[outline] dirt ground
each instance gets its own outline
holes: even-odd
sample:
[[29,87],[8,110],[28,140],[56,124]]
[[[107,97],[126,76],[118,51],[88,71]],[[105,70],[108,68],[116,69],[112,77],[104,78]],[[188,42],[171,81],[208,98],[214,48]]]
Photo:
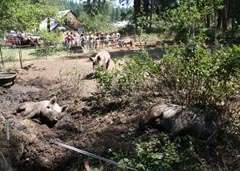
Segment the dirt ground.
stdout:
[[[98,91],[98,83],[90,76],[93,73],[92,64],[88,58],[92,54],[72,54],[63,58],[53,57],[29,61],[25,61],[23,64],[24,69],[20,69],[20,64],[17,62],[5,64],[5,68],[17,71],[17,75],[15,84],[8,88],[0,88],[0,114],[11,121],[10,140],[6,139],[6,129],[4,120],[0,116],[0,171],[4,170],[17,171],[74,171],[80,168],[83,170],[94,165],[102,166],[104,171],[111,170],[118,170],[116,166],[110,165],[83,155],[49,142],[49,138],[102,156],[109,156],[109,149],[127,150],[128,146],[120,136],[137,127],[138,120],[145,112],[140,110],[136,111],[120,110],[118,104],[110,102],[108,106],[98,108],[94,108],[96,101],[94,93]],[[57,96],[59,105],[68,105],[68,109],[64,116],[55,126],[51,128],[33,121],[14,115],[16,107],[21,103],[29,101],[49,100],[52,96]],[[230,143],[239,144],[239,136],[234,136],[236,141],[221,142],[208,152],[214,156],[214,160],[210,159],[206,156],[202,156],[207,164],[214,165],[216,160],[225,161],[217,163],[226,168],[233,168],[232,170],[239,168],[239,145],[233,151],[228,147],[234,147]],[[136,49],[114,49],[110,50],[112,58],[124,58],[125,55],[134,54]],[[162,53],[161,49],[147,49],[154,58],[160,58]]]
[[[96,80],[88,77],[93,73],[92,64],[88,58],[90,54],[72,54],[72,56],[68,56],[64,58],[52,58],[29,61],[25,61],[23,64],[24,69],[20,69],[18,62],[5,64],[5,69],[13,69],[17,71],[17,76],[14,85],[8,88],[0,88],[0,104],[1,114],[6,118],[10,118],[14,125],[10,132],[10,140],[6,141],[6,136],[4,120],[0,118],[0,150],[0,168],[19,171],[32,171],[33,169],[37,171],[66,170],[71,167],[78,154],[49,142],[48,139],[52,138],[70,145],[99,154],[104,154],[111,148],[120,148],[123,142],[120,141],[121,134],[128,132],[129,128],[135,126],[135,122],[136,116],[118,112],[111,109],[111,105],[108,110],[102,109],[93,110],[90,106],[92,105],[91,97],[98,87]],[[59,105],[69,105],[68,109],[65,115],[53,128],[49,128],[45,125],[41,125],[35,122],[13,115],[17,106],[22,102],[47,100],[53,96],[57,96]],[[125,49],[120,51],[113,50],[111,53],[113,57],[124,57],[124,55],[135,52]],[[86,157],[79,155],[80,165],[84,165],[83,161]]]

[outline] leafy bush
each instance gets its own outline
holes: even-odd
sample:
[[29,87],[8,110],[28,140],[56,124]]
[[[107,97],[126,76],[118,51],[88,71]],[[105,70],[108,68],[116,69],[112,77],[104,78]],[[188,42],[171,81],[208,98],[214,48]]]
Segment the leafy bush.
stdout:
[[97,75],[98,81],[106,94],[113,96],[129,95],[139,90],[143,86],[142,83],[149,78],[149,76],[153,74],[158,72],[158,68],[156,64],[146,51],[141,51],[135,56],[130,57],[124,60],[123,64],[120,65],[120,69],[116,69],[110,72],[100,69],[97,70]]
[[231,96],[239,89],[240,55],[240,49],[238,46],[228,47],[220,47],[212,50],[208,48],[203,44],[193,40],[186,44],[182,44],[171,46],[166,46],[163,58],[159,61],[154,61],[146,51],[143,51],[125,60],[120,69],[116,69],[110,72],[102,70],[97,71],[98,79],[105,94],[113,97],[128,96],[130,97],[144,91],[146,94],[150,92],[159,94],[171,101],[181,104],[196,104],[209,105],[226,104]]
[[158,78],[158,81],[162,83],[160,89],[168,90],[167,93],[172,95],[172,97],[180,103],[189,104],[216,104],[220,102],[226,102],[230,99],[227,98],[234,93],[239,86],[237,80],[239,80],[239,73],[240,63],[239,58],[240,52],[240,48],[236,46],[230,47],[221,48],[217,49],[213,52],[206,48],[201,44],[195,42],[191,42],[186,45],[184,44],[177,45],[175,48],[170,47],[166,47],[166,53],[161,61],[160,68],[161,66],[161,74]]
[[85,27],[84,25],[85,32],[91,32],[95,33],[100,32],[111,32],[116,31],[110,22],[110,18],[107,16],[100,14],[100,13],[94,16],[89,16],[87,13],[83,12],[81,12],[79,20],[82,22],[80,23],[85,23]]
[[[135,109],[139,111],[140,105],[142,111],[147,111],[146,107],[144,108],[142,104],[147,103],[149,99],[155,103],[157,101],[157,97],[164,98],[169,102],[186,105],[193,105],[197,104],[204,107],[208,106],[215,107],[224,104],[222,107],[231,102],[231,97],[240,90],[240,48],[234,45],[231,47],[224,47],[220,45],[210,49],[201,41],[195,39],[191,39],[185,44],[174,45],[165,47],[165,52],[163,56],[160,60],[156,61],[152,59],[150,55],[144,51],[137,54],[127,59],[125,59],[121,67],[110,72],[103,70],[97,72],[97,76],[103,91],[104,96],[112,98],[110,101],[118,99],[134,102],[134,98],[139,99],[140,95],[144,97],[140,103],[127,103],[131,109]],[[125,163],[131,167],[144,171],[167,170],[165,171],[178,170],[200,170],[199,162],[197,158],[202,158],[200,151],[198,157],[195,152],[193,142],[189,137],[172,141],[164,134],[161,134],[156,138],[145,139],[141,138],[133,139],[127,150],[123,156],[117,152],[115,156],[120,160],[120,163]],[[231,116],[229,114],[226,119],[230,120]],[[201,166],[204,171],[204,161]],[[222,113],[214,117],[221,117]],[[138,112],[134,110],[134,113]]]
[[[122,158],[119,163],[123,163],[128,165],[141,171],[157,171],[161,170],[165,171],[182,170],[199,170],[197,165],[192,163],[196,162],[196,155],[192,143],[191,137],[183,137],[186,139],[182,140],[179,139],[174,142],[170,140],[166,134],[160,134],[159,137],[155,137],[148,139],[141,137],[133,141],[133,148],[129,154],[126,155],[129,157],[123,158],[119,153],[115,153],[117,158]],[[179,144],[184,142],[184,148]]]
[[44,44],[48,46],[50,45],[54,45],[60,42],[60,33],[58,32],[49,32],[45,30],[41,31],[39,34],[43,37],[44,43]]

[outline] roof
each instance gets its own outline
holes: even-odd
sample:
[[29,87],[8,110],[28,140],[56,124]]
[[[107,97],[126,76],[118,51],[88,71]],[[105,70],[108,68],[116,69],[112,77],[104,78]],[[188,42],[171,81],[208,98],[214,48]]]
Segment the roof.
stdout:
[[[59,11],[58,13],[58,17],[61,18],[62,18],[68,14],[70,11],[76,18],[77,16],[71,11],[73,10],[62,10],[64,11]],[[55,19],[51,18],[50,19],[50,30],[52,30],[56,29],[59,25],[60,24],[56,22]],[[45,18],[40,24],[40,30],[48,29],[47,28],[47,18]]]
[[58,14],[59,17],[61,18],[68,14],[70,11],[76,18],[77,16],[75,14],[75,12],[74,14],[72,10],[62,10],[64,11],[59,11]]
[[[54,30],[59,24],[56,22],[55,21],[53,18],[50,18],[50,30]],[[45,18],[40,24],[40,29],[42,30],[47,29],[47,18]]]

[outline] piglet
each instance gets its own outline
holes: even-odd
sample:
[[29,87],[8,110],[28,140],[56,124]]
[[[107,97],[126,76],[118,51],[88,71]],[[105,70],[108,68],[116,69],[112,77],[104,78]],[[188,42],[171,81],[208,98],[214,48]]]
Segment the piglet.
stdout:
[[36,119],[42,123],[42,124],[46,124],[48,127],[52,127],[63,117],[63,113],[67,110],[68,106],[66,105],[62,107],[57,103],[57,100],[56,95],[49,100],[42,101],[38,102],[26,102],[18,106],[16,112],[21,114],[24,118],[31,119]]

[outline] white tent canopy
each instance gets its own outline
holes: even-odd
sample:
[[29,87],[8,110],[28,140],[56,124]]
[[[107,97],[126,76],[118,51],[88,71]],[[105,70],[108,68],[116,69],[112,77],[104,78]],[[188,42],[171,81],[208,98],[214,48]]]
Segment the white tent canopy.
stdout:
[[[54,30],[59,24],[57,22],[56,23],[54,19],[50,18],[50,30]],[[47,20],[49,19],[45,18],[40,24],[40,30],[47,30]]]

